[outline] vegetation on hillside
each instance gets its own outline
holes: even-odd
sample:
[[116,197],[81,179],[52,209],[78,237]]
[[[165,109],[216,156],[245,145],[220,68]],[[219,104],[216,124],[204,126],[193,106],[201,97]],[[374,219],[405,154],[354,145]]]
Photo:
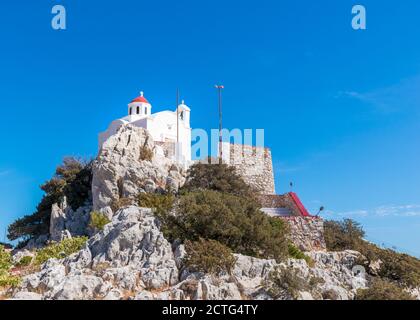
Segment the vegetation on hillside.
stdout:
[[20,261],[16,263],[15,266],[20,268],[29,266],[29,264],[30,266],[33,260],[33,257],[29,256],[25,256],[23,257],[19,260]]
[[205,240],[201,238],[197,241],[186,241],[185,244],[187,255],[185,259],[185,264],[191,271],[195,271],[218,275],[222,273],[226,273],[230,274],[235,264],[236,260],[229,248],[217,241],[213,240]]
[[157,196],[160,201],[156,200],[156,214],[160,217],[163,224],[163,231],[166,237],[171,240],[175,239],[197,241],[201,238],[208,240],[215,240],[228,247],[235,252],[262,258],[271,258],[282,260],[288,256],[287,235],[287,228],[283,221],[269,217],[260,211],[258,206],[253,200],[246,198],[210,190],[203,190],[183,194],[177,200],[173,210],[167,210],[169,202],[165,196]]
[[246,197],[253,196],[250,188],[236,172],[234,167],[223,164],[213,164],[197,163],[191,167],[188,173],[187,181],[182,189],[183,192],[190,192],[204,190],[210,190]]
[[294,259],[305,260],[309,266],[313,266],[314,263],[312,259],[298,248],[292,243],[290,241],[288,244],[288,251],[289,257]]
[[12,266],[12,261],[10,253],[6,250],[5,250],[4,246],[0,245],[0,288],[5,287],[14,286],[18,285],[20,281],[19,277],[14,276],[10,274],[10,270]]
[[214,240],[227,247],[234,252],[262,258],[272,258],[280,261],[288,257],[288,243],[287,239],[288,229],[286,225],[282,220],[269,217],[259,210],[261,206],[251,197],[250,189],[239,175],[230,166],[216,164],[214,165],[198,163],[191,167],[186,185],[177,197],[170,195],[139,194],[139,206],[152,207],[162,223],[162,229],[166,237],[170,240],[180,239],[182,241]]
[[305,279],[299,276],[296,271],[292,268],[282,268],[278,267],[270,272],[268,279],[263,282],[263,286],[269,295],[274,299],[286,298],[288,297],[294,299],[299,298],[299,291],[308,291],[311,289],[308,280]]
[[37,251],[35,259],[35,265],[40,265],[44,263],[48,260],[53,258],[57,259],[61,259],[66,257],[82,249],[88,239],[87,237],[74,237],[76,238],[65,239],[60,242],[49,245]]
[[368,289],[359,289],[356,295],[355,300],[415,300],[414,297],[400,287],[391,282],[383,280],[379,278],[375,278]]
[[27,241],[40,235],[48,234],[50,222],[51,208],[54,203],[58,203],[66,196],[69,205],[75,210],[86,202],[90,198],[92,178],[92,163],[70,157],[64,159],[63,164],[57,167],[54,177],[42,185],[41,188],[45,193],[33,214],[25,216],[17,220],[8,227],[8,238],[11,240],[18,240]]
[[93,211],[90,215],[89,228],[90,228],[95,232],[102,231],[107,224],[111,222],[109,218],[105,215],[102,213],[97,211]]
[[[406,254],[398,253],[389,249],[383,249],[373,244],[368,242],[363,239],[365,233],[361,227],[357,222],[348,219],[340,222],[334,221],[326,221],[324,225],[325,231],[325,238],[328,250],[332,251],[353,250],[359,251],[366,259],[359,262],[366,267],[367,272],[374,276],[378,276],[403,286],[410,286],[415,287],[420,286],[420,260]],[[374,271],[369,268],[372,262],[380,260],[380,269]]]

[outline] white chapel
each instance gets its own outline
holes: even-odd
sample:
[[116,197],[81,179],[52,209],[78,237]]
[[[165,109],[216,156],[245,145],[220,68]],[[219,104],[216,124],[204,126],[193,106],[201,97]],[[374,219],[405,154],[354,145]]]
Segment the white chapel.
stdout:
[[[121,126],[129,124],[147,129],[150,134],[157,145],[165,145],[165,150],[172,149],[172,154],[167,155],[187,167],[191,161],[191,138],[190,115],[190,108],[182,101],[177,110],[172,111],[168,110],[152,114],[152,106],[144,96],[142,91],[139,96],[133,100],[128,105],[128,115],[120,119],[112,121],[107,130],[99,134],[99,149],[112,136],[117,133]],[[161,148],[159,152],[163,152]]]

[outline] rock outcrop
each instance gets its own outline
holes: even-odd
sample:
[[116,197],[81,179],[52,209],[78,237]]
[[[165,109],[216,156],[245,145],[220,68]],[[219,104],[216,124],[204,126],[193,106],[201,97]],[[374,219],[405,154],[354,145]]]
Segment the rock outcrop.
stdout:
[[70,238],[76,236],[82,236],[87,234],[88,230],[87,226],[88,226],[91,210],[92,212],[92,205],[88,203],[74,211],[71,207],[67,205],[67,201],[65,197],[60,204],[54,204],[51,210],[50,225],[50,229],[49,240],[54,241],[60,241],[66,238]]
[[151,136],[145,129],[129,125],[126,125],[121,127],[117,133],[105,142],[93,166],[93,181],[92,186],[93,204],[94,210],[100,210],[111,218],[113,214],[113,204],[122,198],[134,199],[141,192],[152,192],[157,190],[176,191],[185,183],[186,170],[164,155],[160,146],[155,145]]
[[[182,263],[186,253],[182,244],[176,243],[172,245],[167,241],[160,230],[160,223],[151,210],[132,206],[118,211],[111,221],[103,230],[92,237],[82,250],[62,260],[51,259],[44,264],[39,272],[25,276],[19,288],[14,291],[13,299],[103,299],[107,300],[124,299],[259,299],[272,299],[263,284],[268,278],[271,271],[278,267],[292,268],[299,276],[309,281],[315,277],[323,279],[322,283],[314,284],[310,292],[300,291],[300,299],[320,299],[324,298],[351,299],[356,289],[366,286],[366,281],[352,274],[352,268],[360,254],[353,251],[347,251],[335,253],[317,252],[309,253],[314,263],[310,268],[304,260],[291,259],[280,264],[273,260],[259,259],[242,255],[236,255],[236,264],[231,274],[224,274],[217,276],[207,274],[190,272]],[[285,295],[283,299],[291,298]]]

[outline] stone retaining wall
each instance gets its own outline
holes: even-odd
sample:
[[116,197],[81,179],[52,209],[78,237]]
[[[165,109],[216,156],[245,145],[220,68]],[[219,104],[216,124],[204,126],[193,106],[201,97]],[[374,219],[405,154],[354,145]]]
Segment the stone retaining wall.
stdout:
[[316,217],[282,217],[278,219],[283,219],[288,222],[290,229],[290,239],[300,250],[305,251],[326,251],[326,246],[324,236],[324,222],[322,218]]

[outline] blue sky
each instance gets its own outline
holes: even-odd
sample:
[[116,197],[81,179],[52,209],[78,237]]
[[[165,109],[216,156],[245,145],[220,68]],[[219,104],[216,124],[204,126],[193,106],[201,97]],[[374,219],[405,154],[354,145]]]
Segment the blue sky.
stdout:
[[[209,129],[218,127],[215,83],[224,83],[224,125],[228,128],[265,128],[265,144],[272,148],[278,194],[286,192],[290,181],[294,181],[296,191],[310,210],[315,211],[321,205],[325,206],[327,218],[351,217],[362,223],[370,239],[420,256],[420,89],[420,1],[408,0],[399,3],[386,0],[338,1],[328,0],[242,1],[121,1],[117,2],[61,0],[49,1],[9,1],[0,3],[0,138],[0,241],[4,238],[4,228],[19,216],[32,212],[41,196],[38,186],[51,177],[57,164],[67,155],[94,156],[97,149],[97,134],[106,128],[111,120],[125,115],[127,103],[142,89],[156,111],[173,107],[177,86],[192,110],[192,127]],[[356,31],[351,28],[351,7],[359,2],[367,8],[367,31]],[[67,8],[67,31],[56,31],[51,28],[51,7],[60,3]]]

